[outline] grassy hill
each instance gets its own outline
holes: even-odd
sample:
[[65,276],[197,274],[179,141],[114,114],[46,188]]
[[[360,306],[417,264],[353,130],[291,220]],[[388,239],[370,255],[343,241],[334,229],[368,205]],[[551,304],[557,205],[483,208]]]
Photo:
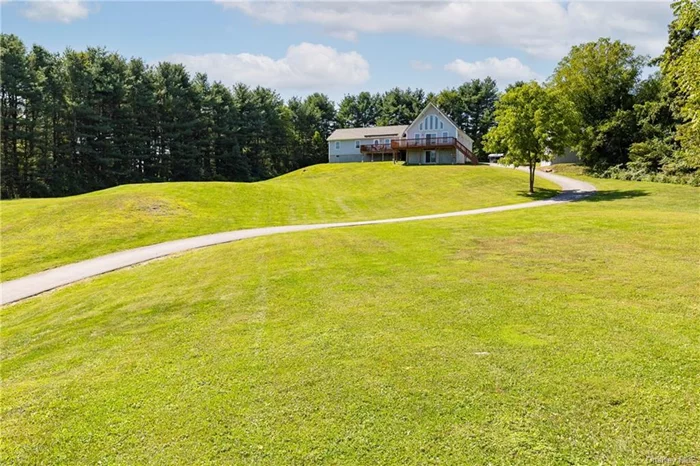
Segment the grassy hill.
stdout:
[[[113,273],[1,309],[3,351],[2,458],[21,464],[319,464],[647,464],[651,458],[689,458],[700,452],[700,425],[698,421],[700,357],[699,189],[683,186],[592,179],[602,193],[578,203],[482,216],[282,235],[217,246]],[[388,193],[384,198],[398,210],[403,206]]]
[[[123,186],[89,194],[58,199],[34,199],[0,202],[2,245],[0,259],[2,280],[8,280],[57,266],[125,249],[191,236],[237,229],[278,225],[371,219],[436,213],[522,202],[532,199],[525,194],[527,175],[516,171],[486,167],[458,166],[413,167],[386,163],[327,165],[306,168],[272,180],[256,183],[167,183]],[[539,197],[552,196],[559,187],[549,182],[538,179]]]

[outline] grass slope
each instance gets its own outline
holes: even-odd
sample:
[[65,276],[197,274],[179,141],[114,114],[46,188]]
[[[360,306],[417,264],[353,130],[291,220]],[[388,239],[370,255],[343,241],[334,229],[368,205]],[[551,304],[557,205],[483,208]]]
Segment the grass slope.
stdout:
[[651,458],[693,458],[700,452],[700,354],[698,188],[606,180],[594,180],[602,193],[591,200],[539,209],[402,224],[291,234],[218,246],[110,274],[0,310],[3,349],[2,458],[20,464],[596,464],[648,464]]
[[[347,220],[357,220],[428,214],[522,202],[532,199],[525,194],[527,175],[511,170],[466,166],[409,167],[390,163],[328,164],[311,167],[268,181],[257,183],[168,183],[124,186],[84,195],[58,199],[34,199],[0,202],[2,245],[0,257],[1,280],[8,280],[57,266],[117,251],[179,238],[243,228]],[[539,197],[550,197],[558,187],[550,182],[538,179]]]

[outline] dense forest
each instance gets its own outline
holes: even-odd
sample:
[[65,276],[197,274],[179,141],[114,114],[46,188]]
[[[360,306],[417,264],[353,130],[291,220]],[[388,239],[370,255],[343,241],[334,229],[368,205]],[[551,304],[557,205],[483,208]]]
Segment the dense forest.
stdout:
[[[293,98],[286,102],[272,89],[238,84],[230,88],[216,82],[210,83],[204,74],[190,75],[182,65],[164,62],[152,67],[137,58],[128,59],[99,47],[54,54],[37,45],[28,50],[19,38],[13,35],[1,35],[2,59],[2,198],[69,195],[127,183],[194,180],[251,181],[269,178],[306,166],[327,161],[327,136],[338,127],[401,124],[411,122],[433,96],[418,90],[393,89],[383,94],[362,93],[345,97],[338,107],[325,94],[315,93],[303,99]],[[492,123],[491,111],[497,96],[496,82],[488,79],[472,81],[449,91],[452,114],[469,134],[483,134]]]
[[[495,81],[489,78],[473,80],[435,94],[418,89],[393,89],[381,94],[346,95],[338,105],[320,93],[285,101],[272,89],[237,84],[229,88],[200,74],[190,75],[182,65],[164,62],[152,67],[139,58],[128,59],[99,47],[53,54],[37,44],[28,49],[16,35],[0,35],[0,89],[2,120],[0,197],[5,198],[63,196],[129,183],[171,181],[252,181],[270,178],[302,167],[327,161],[327,136],[337,127],[405,124],[413,120],[428,101],[433,101],[474,139],[474,153],[485,161],[482,138],[495,124],[494,113],[500,96]],[[572,106],[577,116],[572,146],[592,171],[608,176],[698,183],[700,160],[700,121],[698,81],[700,74],[700,6],[691,0],[682,0],[673,4],[675,19],[669,27],[669,43],[661,57],[638,56],[631,45],[605,39],[576,46],[560,62],[545,85]],[[650,65],[659,71],[643,79],[643,69]],[[523,84],[510,85],[505,92]]]

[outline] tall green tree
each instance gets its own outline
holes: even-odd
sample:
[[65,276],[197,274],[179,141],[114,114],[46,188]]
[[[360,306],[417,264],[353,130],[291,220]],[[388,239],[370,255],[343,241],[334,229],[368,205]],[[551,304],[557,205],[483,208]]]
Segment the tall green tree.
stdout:
[[213,136],[214,148],[213,146],[215,168],[212,179],[222,181],[226,180],[243,181],[250,179],[250,167],[247,160],[241,154],[239,140],[240,118],[231,92],[221,83],[215,82],[210,88],[210,102],[212,114],[211,121],[212,125],[211,130]]
[[548,159],[563,152],[572,138],[572,131],[577,125],[575,113],[571,104],[554,91],[544,88],[534,81],[511,89],[504,94],[496,105],[495,116],[497,125],[489,130],[484,139],[486,151],[505,153],[500,162],[517,166],[527,166],[529,170],[529,192],[534,194],[534,183],[536,166],[539,161]]
[[170,179],[174,181],[197,180],[203,179],[199,162],[199,148],[195,142],[195,135],[198,123],[199,110],[194,89],[189,75],[183,65],[164,62],[158,65],[156,69],[156,96],[158,115],[157,155],[159,159],[159,179]]
[[337,121],[340,128],[376,126],[380,113],[382,105],[382,100],[380,94],[372,94],[368,92],[362,92],[356,96],[352,95],[346,95],[340,103],[337,115]]
[[60,187],[70,192],[99,189],[115,185],[119,180],[124,169],[119,148],[125,136],[122,126],[125,94],[126,64],[122,57],[100,48],[89,48],[83,52],[68,50],[64,56],[65,67],[68,81],[67,90],[68,113],[69,125],[67,130],[70,150],[70,157],[66,164],[74,174],[68,178],[69,185]]
[[425,94],[422,89],[410,89],[403,90],[399,88],[394,88],[382,95],[381,104],[377,121],[377,125],[383,126],[392,125],[410,124],[419,114],[424,108],[426,103]]
[[561,60],[554,71],[552,82],[562,96],[570,101],[580,116],[583,128],[575,134],[574,144],[580,158],[588,166],[602,169],[627,162],[629,147],[634,142],[637,129],[633,109],[635,101],[634,92],[639,80],[642,67],[648,59],[636,55],[633,46],[601,37],[598,41],[574,46],[566,57]]
[[659,71],[648,77],[640,83],[636,92],[634,110],[637,128],[637,141],[632,144],[629,149],[629,160],[627,167],[634,172],[649,173],[660,171],[669,161],[677,144],[674,140],[675,135],[676,121],[671,108],[670,96]]
[[16,35],[1,35],[0,42],[0,109],[2,113],[2,197],[15,197],[26,195],[26,180],[27,164],[24,155],[25,150],[23,143],[25,128],[24,110],[28,96],[30,82],[26,48]]
[[325,94],[315,93],[303,100],[296,98],[290,99],[287,106],[291,112],[294,137],[292,155],[293,167],[297,168],[308,165],[327,161],[327,148],[326,139],[335,128],[335,122],[336,114],[334,105]]
[[148,66],[140,59],[131,59],[128,64],[127,75],[125,85],[125,105],[124,122],[125,130],[124,143],[121,148],[124,170],[122,182],[152,182],[162,180],[159,168],[160,162],[157,152],[157,141],[159,125],[158,118],[159,113],[156,98],[156,78],[154,70]]
[[73,174],[66,169],[66,161],[72,159],[68,147],[70,142],[67,137],[68,117],[68,105],[66,95],[68,82],[63,62],[59,54],[54,54],[39,46],[33,46],[28,58],[33,89],[32,101],[27,108],[31,108],[29,118],[34,121],[33,135],[36,139],[36,154],[35,175],[32,180],[30,189],[25,196],[48,196],[60,194],[63,186],[67,185]]
[[676,138],[680,145],[668,167],[674,171],[690,172],[700,170],[700,4],[695,0],[681,0],[673,3],[674,19],[669,26],[669,42],[660,60],[660,66],[671,104],[672,111],[678,120]]

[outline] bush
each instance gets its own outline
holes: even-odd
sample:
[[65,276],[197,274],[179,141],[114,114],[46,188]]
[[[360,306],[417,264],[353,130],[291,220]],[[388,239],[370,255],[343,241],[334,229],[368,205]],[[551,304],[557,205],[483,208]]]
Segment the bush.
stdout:
[[649,172],[642,169],[637,169],[618,165],[601,172],[591,172],[590,175],[598,177],[634,181],[644,181],[677,184],[686,184],[694,186],[700,186],[700,173],[696,172],[680,174],[673,174],[661,172]]

